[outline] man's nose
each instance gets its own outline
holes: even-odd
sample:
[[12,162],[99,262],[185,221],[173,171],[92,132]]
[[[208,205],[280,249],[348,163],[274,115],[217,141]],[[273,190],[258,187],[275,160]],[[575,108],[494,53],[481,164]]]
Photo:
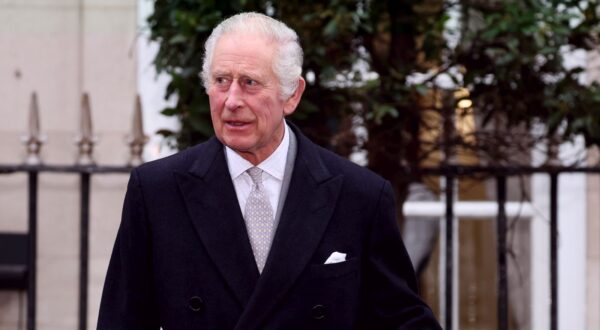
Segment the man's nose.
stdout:
[[228,91],[227,97],[225,103],[225,107],[229,110],[234,110],[242,106],[242,97],[243,99],[242,91],[237,81],[233,81]]

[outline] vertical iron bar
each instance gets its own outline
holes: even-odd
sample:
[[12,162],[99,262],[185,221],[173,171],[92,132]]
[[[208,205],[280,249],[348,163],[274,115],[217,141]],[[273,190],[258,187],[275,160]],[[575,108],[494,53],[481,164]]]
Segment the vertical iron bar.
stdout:
[[90,193],[90,173],[84,173],[81,173],[80,188],[80,241],[80,268],[79,291],[79,330],[85,330],[87,327],[87,315],[88,281],[88,265],[89,243],[89,215]]
[[508,330],[508,302],[507,259],[507,248],[506,244],[507,228],[507,222],[505,210],[505,205],[507,197],[506,186],[506,176],[496,176],[497,186],[497,201],[498,205],[497,226],[497,251],[498,273],[498,304],[497,308],[498,326],[498,330]]
[[445,298],[445,329],[450,330],[452,329],[453,321],[453,270],[454,266],[453,250],[454,239],[453,234],[453,221],[454,217],[453,210],[453,201],[454,197],[453,192],[454,178],[452,174],[448,173],[446,176],[445,196],[446,210],[446,242],[445,285],[445,289],[446,293]]
[[558,255],[557,250],[558,228],[557,220],[558,198],[557,194],[558,190],[558,173],[550,173],[550,279],[551,293],[550,316],[550,326],[551,330],[558,330],[558,293],[557,295],[558,287]]
[[36,279],[37,269],[36,265],[37,257],[37,212],[38,202],[37,198],[38,192],[38,171],[32,171],[28,173],[28,247],[27,274],[28,278],[27,301],[27,321],[26,326],[28,330],[35,330],[36,314]]

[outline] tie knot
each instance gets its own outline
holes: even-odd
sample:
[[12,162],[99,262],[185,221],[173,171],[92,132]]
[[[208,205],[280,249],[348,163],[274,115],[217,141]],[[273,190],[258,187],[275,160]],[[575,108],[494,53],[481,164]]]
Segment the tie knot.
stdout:
[[248,169],[247,172],[250,176],[252,180],[255,185],[260,185],[262,182],[262,172],[263,172],[260,168],[256,167],[252,167]]

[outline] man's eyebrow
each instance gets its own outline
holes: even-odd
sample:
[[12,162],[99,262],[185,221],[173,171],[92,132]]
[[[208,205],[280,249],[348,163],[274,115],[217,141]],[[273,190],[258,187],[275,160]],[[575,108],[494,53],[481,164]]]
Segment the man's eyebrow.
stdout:
[[212,72],[211,76],[219,76],[228,75],[230,74],[226,71],[218,70]]
[[254,78],[252,79],[264,80],[265,78],[265,74],[257,71],[250,71],[246,72],[242,72],[240,75],[241,77]]
[[[239,74],[239,78],[249,78],[254,79],[260,81],[264,80],[264,75],[258,72],[242,72]],[[212,72],[211,77],[227,76],[231,76],[231,73],[228,71],[220,70],[216,70]]]

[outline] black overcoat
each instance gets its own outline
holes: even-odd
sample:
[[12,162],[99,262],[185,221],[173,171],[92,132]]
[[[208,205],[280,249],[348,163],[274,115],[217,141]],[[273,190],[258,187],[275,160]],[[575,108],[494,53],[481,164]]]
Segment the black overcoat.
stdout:
[[[288,192],[264,272],[259,275],[225,158],[223,145],[215,138],[172,156],[140,166],[132,172],[125,197],[122,219],[106,278],[99,315],[98,330],[130,330],[236,329],[240,330],[261,329],[303,330],[322,329],[440,329],[431,311],[416,294],[416,283],[412,267],[396,226],[393,193],[390,183],[375,174],[315,145],[293,127],[297,140],[297,154]],[[329,255],[336,251],[348,254],[345,263],[324,264]]]

